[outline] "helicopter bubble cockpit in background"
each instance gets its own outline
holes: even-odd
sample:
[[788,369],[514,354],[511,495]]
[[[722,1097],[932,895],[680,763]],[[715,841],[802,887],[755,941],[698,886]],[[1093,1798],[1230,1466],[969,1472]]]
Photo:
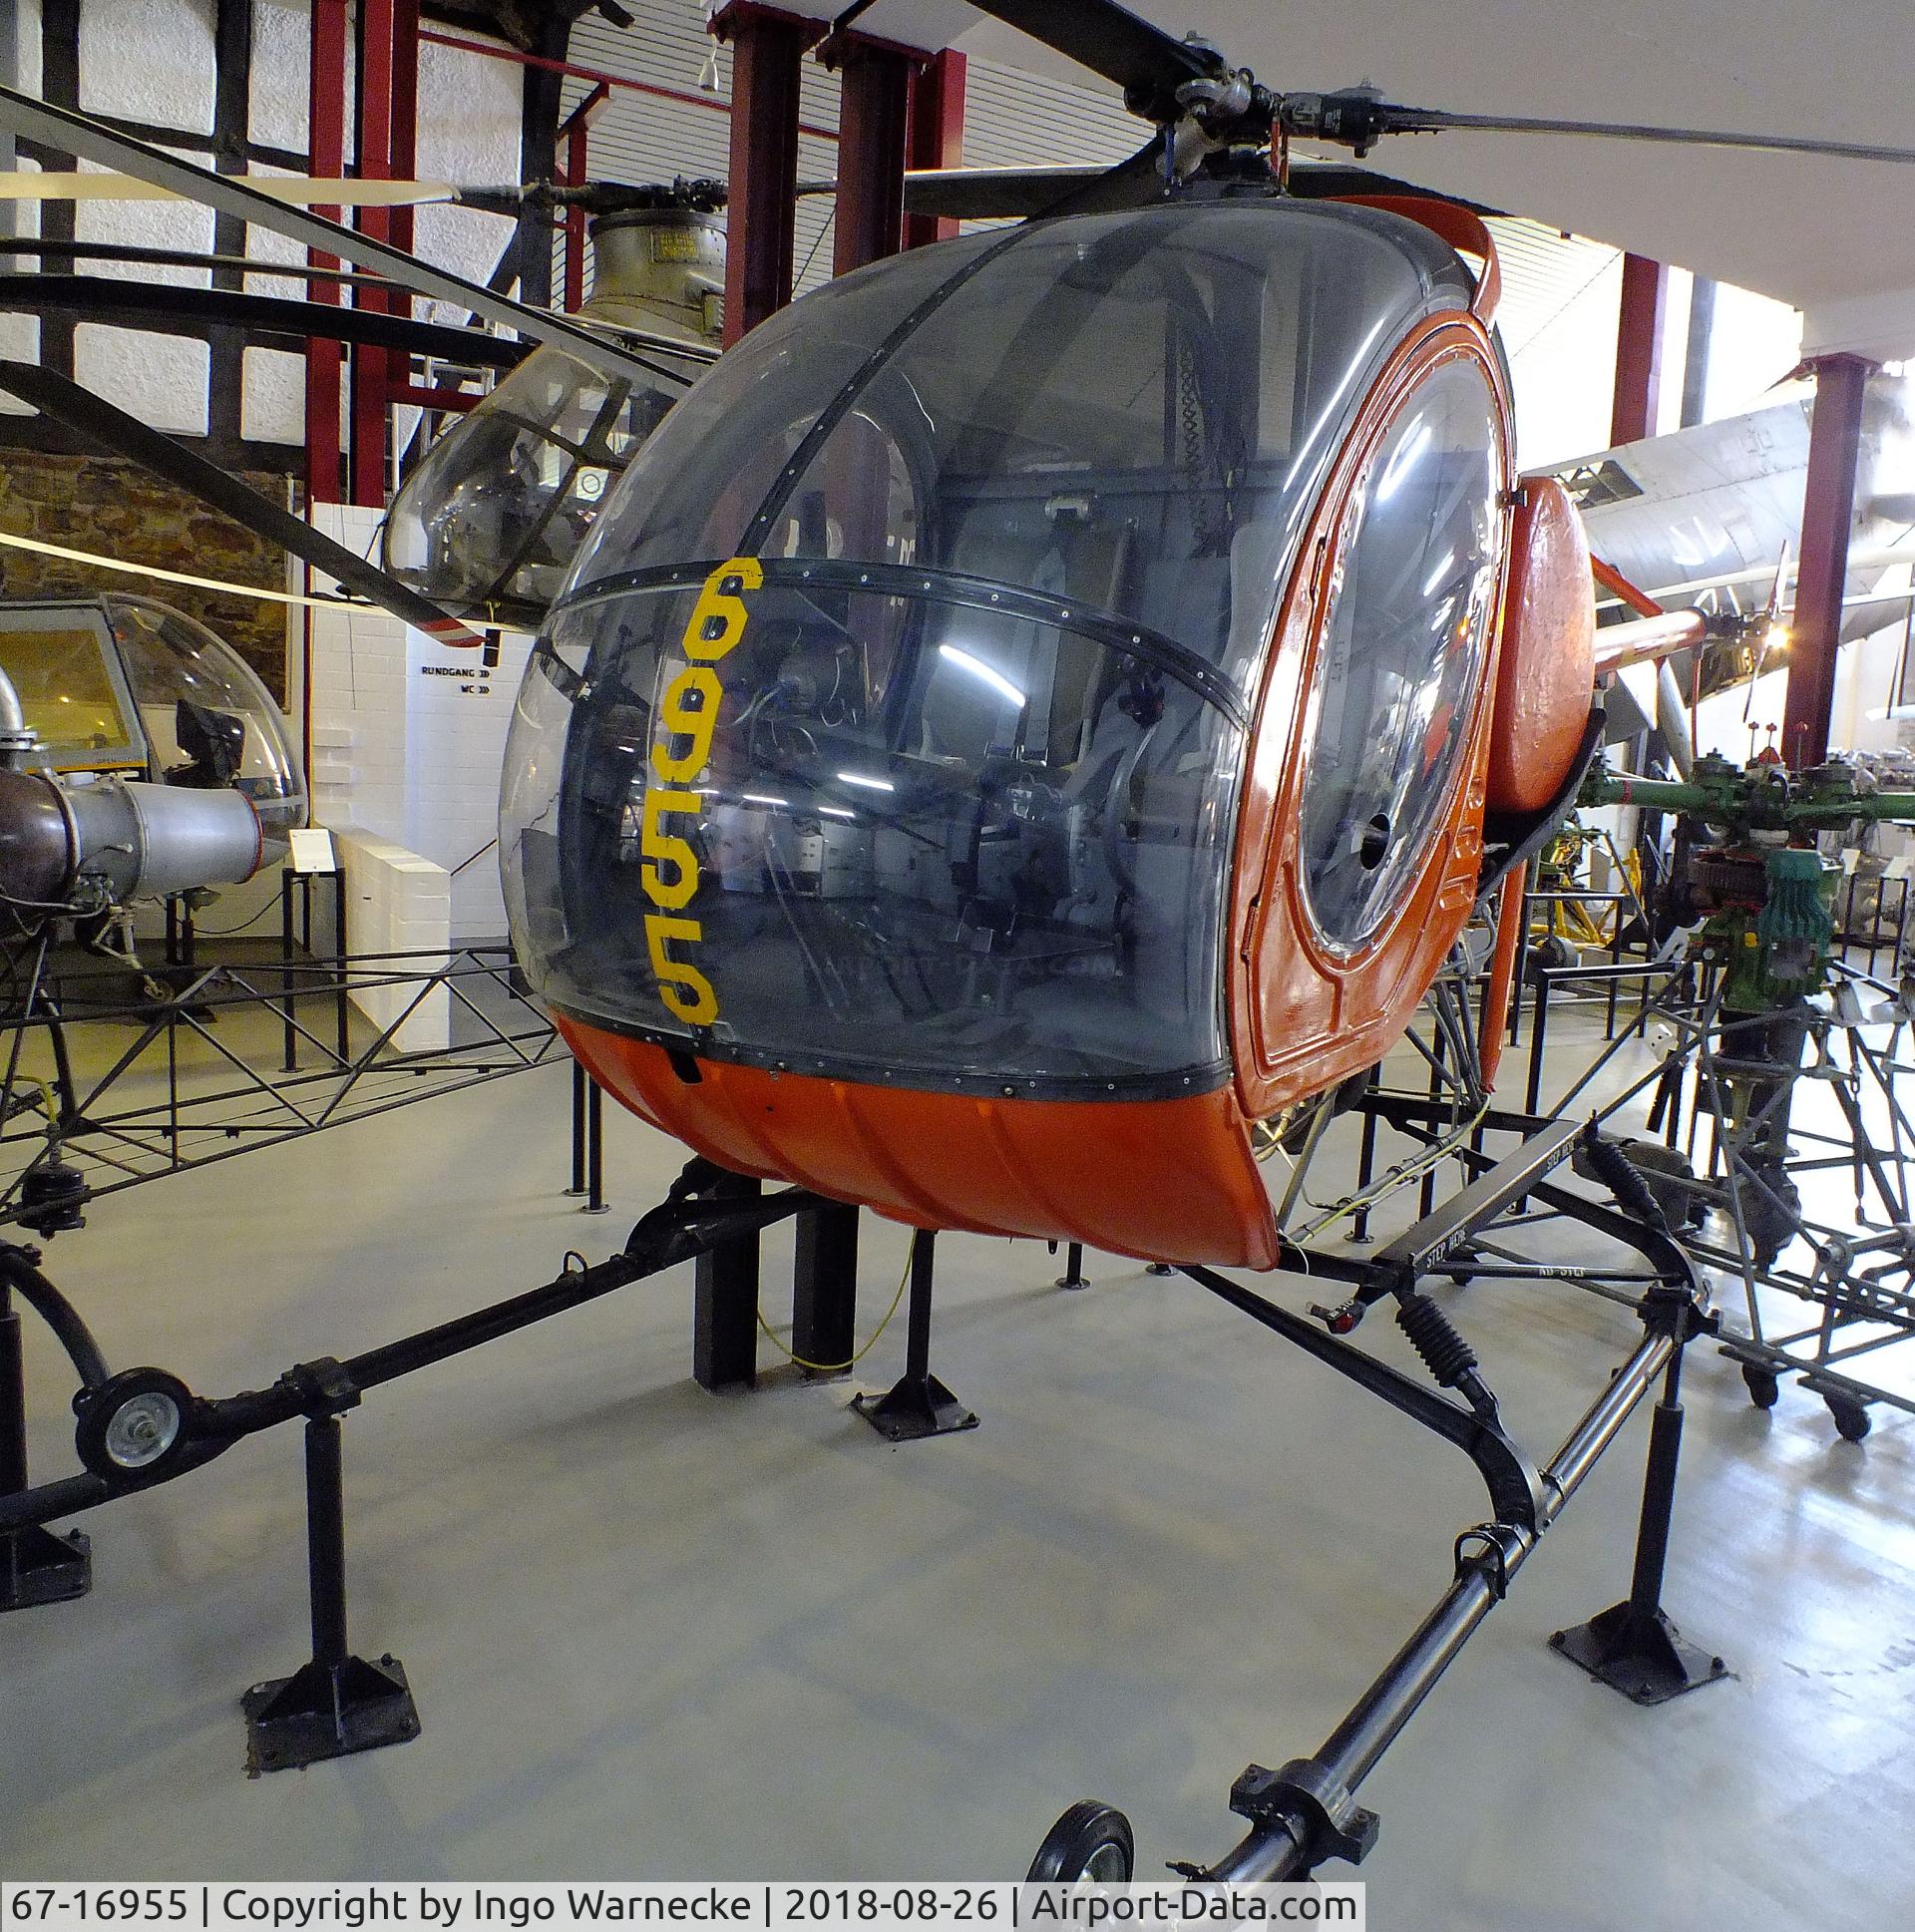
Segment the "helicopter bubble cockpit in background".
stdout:
[[[787,1177],[930,1225],[1077,1237],[1126,1252],[1269,1262],[1275,1234],[1244,1129],[1326,1078],[1371,1064],[1401,1025],[1476,896],[1489,671],[1509,519],[1506,377],[1459,255],[1425,227],[1380,209],[1248,195],[1129,213],[1066,217],[932,246],[837,281],[761,326],[690,393],[632,465],[552,609],[516,712],[501,818],[506,894],[523,961],[582,1057],[626,1103],[732,1168]],[[850,1107],[859,1131],[819,1129]]]
[[724,265],[723,185],[683,181],[664,188],[600,190],[605,205],[591,223],[592,291],[574,319],[609,329],[650,372],[645,381],[615,381],[557,345],[540,347],[426,450],[395,496],[381,532],[382,563],[401,581],[463,617],[536,625],[542,618],[609,489],[666,412],[715,357],[720,333]]
[[73,892],[110,902],[241,881],[285,851],[289,833],[305,823],[308,793],[279,709],[258,677],[232,647],[192,617],[155,598],[116,594],[0,603],[0,897],[23,909],[54,910]]

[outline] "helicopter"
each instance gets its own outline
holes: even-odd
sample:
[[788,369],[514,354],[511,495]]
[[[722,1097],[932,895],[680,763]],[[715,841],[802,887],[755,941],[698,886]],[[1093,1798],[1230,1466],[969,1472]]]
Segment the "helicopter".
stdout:
[[304,776],[279,711],[258,677],[231,646],[187,613],[154,598],[111,592],[100,597],[0,600],[0,906],[13,926],[36,914],[68,914],[96,938],[128,902],[241,883],[286,853],[291,833],[305,823],[307,797]]
[[[501,856],[509,915],[528,975],[602,1086],[711,1160],[930,1226],[1078,1241],[1146,1259],[1274,1265],[1279,1236],[1253,1145],[1372,1066],[1404,1028],[1475,909],[1502,894],[1488,1008],[1514,972],[1508,880],[1565,809],[1595,738],[1593,691],[1624,626],[1593,639],[1587,541],[1560,485],[1515,478],[1493,245],[1478,212],[1346,168],[1293,166],[1293,141],[1367,153],[1383,136],[1470,127],[1912,161],[1915,152],[1777,137],[1451,114],[1387,103],[1374,88],[1277,94],[1199,40],[1179,40],[1117,6],[994,0],[988,11],[1116,82],[1152,137],[1115,170],[960,184],[964,213],[1035,216],[880,261],[805,297],[743,338],[661,419],[601,506],[554,600],[516,709],[502,793]],[[215,189],[266,226],[525,322],[515,306],[226,180]],[[214,193],[203,173],[7,91],[9,120],[174,193]],[[574,325],[541,316],[534,332],[621,376],[636,359]]]
[[[1079,1242],[1148,1261],[1274,1267],[1281,1235],[1256,1159],[1258,1141],[1361,1077],[1401,1035],[1478,907],[1501,907],[1480,1036],[1487,1077],[1519,940],[1508,880],[1561,817],[1596,743],[1595,679],[1626,647],[1595,627],[1587,538],[1560,482],[1516,477],[1494,244],[1476,212],[1429,196],[1293,193],[1292,139],[1369,150],[1384,134],[1534,124],[1395,107],[1372,90],[1276,95],[1214,51],[1102,3],[1071,11],[1006,0],[983,8],[1116,81],[1156,133],[1130,163],[1064,190],[1037,218],[889,258],[800,299],[731,349],[659,426],[601,512],[550,612],[517,706],[502,795],[502,866],[518,953],[577,1057],[623,1104],[711,1160],[926,1226]],[[1764,138],[1551,124],[1550,128],[1760,147]]]

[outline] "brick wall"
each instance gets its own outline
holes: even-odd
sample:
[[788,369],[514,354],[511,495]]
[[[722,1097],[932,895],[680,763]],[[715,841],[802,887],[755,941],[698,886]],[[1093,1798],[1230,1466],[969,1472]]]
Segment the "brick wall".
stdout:
[[[208,507],[125,460],[0,449],[0,530],[83,551],[233,581],[283,589],[287,581],[285,554]],[[15,598],[99,593],[108,590],[157,596],[202,621],[236,648],[284,706],[288,606],[116,573],[0,546],[0,596]],[[277,502],[285,502],[286,478],[249,472],[242,479]]]

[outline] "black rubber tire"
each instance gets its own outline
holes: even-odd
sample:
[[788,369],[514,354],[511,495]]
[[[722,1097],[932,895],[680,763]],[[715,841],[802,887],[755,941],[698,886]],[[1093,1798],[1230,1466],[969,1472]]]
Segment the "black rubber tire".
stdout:
[[1871,1431],[1872,1419],[1865,1404],[1855,1398],[1831,1393],[1823,1397],[1839,1433],[1846,1441],[1859,1442]]
[[1131,1823],[1120,1810],[1092,1799],[1075,1803],[1058,1818],[1044,1838],[1030,1866],[1026,1883],[1129,1883],[1135,1871],[1135,1846]]
[[1753,1363],[1742,1363],[1741,1373],[1751,1401],[1756,1406],[1765,1410],[1774,1408],[1779,1398],[1779,1379],[1774,1371]]

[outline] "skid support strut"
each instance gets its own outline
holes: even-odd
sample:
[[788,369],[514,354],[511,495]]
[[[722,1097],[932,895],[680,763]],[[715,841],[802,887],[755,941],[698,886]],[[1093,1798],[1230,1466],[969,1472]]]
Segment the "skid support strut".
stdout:
[[[81,1531],[59,1536],[39,1525],[30,1525],[0,1533],[0,1612],[71,1600],[86,1594],[91,1586],[90,1543]],[[12,1307],[9,1286],[0,1278],[0,1496],[16,1495],[28,1487],[23,1349],[20,1320]]]
[[853,1407],[893,1443],[974,1428],[979,1421],[929,1368],[929,1354],[936,1232],[922,1229],[915,1234],[911,1255],[907,1369],[905,1374],[882,1398],[855,1397]]
[[[15,1285],[38,1295],[45,1314],[84,1374],[104,1378],[106,1369],[82,1324],[35,1268],[36,1252],[0,1244],[0,1499],[25,1493],[29,1484],[23,1340],[20,1319],[11,1302]],[[72,1600],[88,1594],[92,1582],[89,1538],[77,1530],[59,1536],[37,1523],[0,1531],[0,1612]]]
[[309,1364],[310,1392],[327,1406],[308,1416],[305,1428],[305,1467],[312,1658],[289,1677],[253,1686],[240,1701],[247,1725],[247,1774],[254,1776],[407,1740],[419,1734],[420,1722],[403,1667],[388,1653],[372,1663],[350,1652],[346,1618],[341,1407],[355,1405],[359,1395],[339,1363]]
[[[1341,1307],[1318,1310],[1316,1326],[1230,1278],[1192,1265],[1183,1274],[1468,1454],[1485,1484],[1492,1516],[1455,1540],[1452,1580],[1436,1604],[1315,1754],[1272,1768],[1251,1764],[1232,1786],[1231,1806],[1250,1826],[1240,1843],[1213,1865],[1175,1868],[1207,1882],[1265,1882],[1306,1876],[1328,1858],[1361,1861],[1377,1835],[1377,1819],[1355,1801],[1357,1788],[1435,1686],[1639,1404],[1665,1379],[1653,1434],[1631,1597],[1554,1644],[1638,1702],[1655,1703],[1725,1675],[1723,1661],[1682,1644],[1660,1607],[1681,1429],[1680,1364],[1688,1341],[1715,1329],[1688,1262],[1644,1184],[1617,1149],[1569,1122],[1497,1121],[1524,1134],[1522,1144],[1366,1263],[1328,1253],[1308,1257],[1313,1280],[1328,1274],[1355,1290]],[[1650,1286],[1635,1304],[1646,1333],[1551,1459],[1538,1470],[1510,1437],[1473,1353],[1418,1282],[1454,1270],[1481,1230],[1527,1195],[1635,1248],[1651,1266]],[[1039,1851],[1032,1878],[1110,1876],[1089,1866],[1093,1855],[1131,1866],[1109,1848],[1130,1843],[1129,1824],[1107,1806],[1079,1804],[1061,1816]],[[1387,1300],[1441,1391],[1343,1340],[1373,1304]],[[1554,1187],[1545,1178],[1579,1142],[1623,1212]]]
[[1659,1705],[1727,1675],[1724,1659],[1685,1640],[1660,1605],[1676,1488],[1683,1421],[1680,1391],[1683,1351],[1679,1348],[1671,1356],[1661,1396],[1653,1412],[1646,1475],[1630,1596],[1582,1624],[1553,1634],[1550,1646],[1602,1682],[1645,1707]]

